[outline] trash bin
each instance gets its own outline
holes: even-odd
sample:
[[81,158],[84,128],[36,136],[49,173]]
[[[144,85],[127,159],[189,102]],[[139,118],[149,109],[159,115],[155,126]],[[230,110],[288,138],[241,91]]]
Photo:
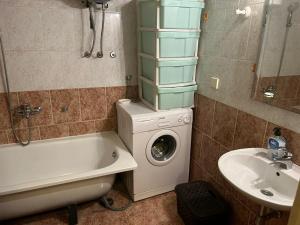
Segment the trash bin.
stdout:
[[175,190],[177,197],[177,206],[178,212],[181,217],[186,225],[224,225],[228,224],[229,207],[228,205],[213,188],[209,183],[202,181],[198,181],[189,183],[180,184],[176,186]]

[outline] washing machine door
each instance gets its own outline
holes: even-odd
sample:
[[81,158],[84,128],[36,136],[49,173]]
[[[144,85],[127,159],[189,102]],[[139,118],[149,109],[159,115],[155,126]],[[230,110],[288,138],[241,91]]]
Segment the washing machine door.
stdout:
[[162,166],[166,165],[172,161],[178,153],[180,149],[180,141],[179,137],[174,131],[168,130],[164,130],[159,132],[152,136],[148,143],[146,150],[146,154],[148,161],[152,164],[156,166]]

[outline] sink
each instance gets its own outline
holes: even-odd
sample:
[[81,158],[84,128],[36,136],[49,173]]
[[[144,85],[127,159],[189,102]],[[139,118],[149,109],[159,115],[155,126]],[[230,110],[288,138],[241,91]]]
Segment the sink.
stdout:
[[231,151],[223,155],[219,158],[218,165],[221,173],[225,178],[228,181],[237,189],[244,194],[257,203],[263,206],[277,210],[281,210],[286,211],[290,210],[293,204],[296,194],[300,177],[300,167],[294,164],[293,164],[292,169],[285,170],[278,167],[268,158],[267,149],[259,148],[248,148],[246,149],[242,149]]

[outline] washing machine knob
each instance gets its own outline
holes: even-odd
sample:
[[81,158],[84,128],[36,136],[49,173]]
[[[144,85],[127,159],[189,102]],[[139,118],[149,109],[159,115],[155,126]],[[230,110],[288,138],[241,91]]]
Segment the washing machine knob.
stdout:
[[184,121],[185,124],[189,124],[191,122],[191,118],[188,114],[187,116],[185,116],[183,121]]
[[181,123],[183,122],[183,117],[181,115],[178,119],[178,122]]

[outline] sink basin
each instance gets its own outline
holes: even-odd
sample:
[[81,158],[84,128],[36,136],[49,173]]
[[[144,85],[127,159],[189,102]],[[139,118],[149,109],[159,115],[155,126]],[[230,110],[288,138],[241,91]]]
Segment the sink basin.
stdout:
[[259,204],[276,210],[288,211],[292,207],[295,197],[300,177],[300,167],[294,164],[293,164],[292,169],[284,170],[271,163],[274,162],[267,158],[267,150],[262,148],[249,148],[247,149],[242,149],[231,151],[221,156],[218,162],[219,169],[222,174],[234,187],[254,201]]

